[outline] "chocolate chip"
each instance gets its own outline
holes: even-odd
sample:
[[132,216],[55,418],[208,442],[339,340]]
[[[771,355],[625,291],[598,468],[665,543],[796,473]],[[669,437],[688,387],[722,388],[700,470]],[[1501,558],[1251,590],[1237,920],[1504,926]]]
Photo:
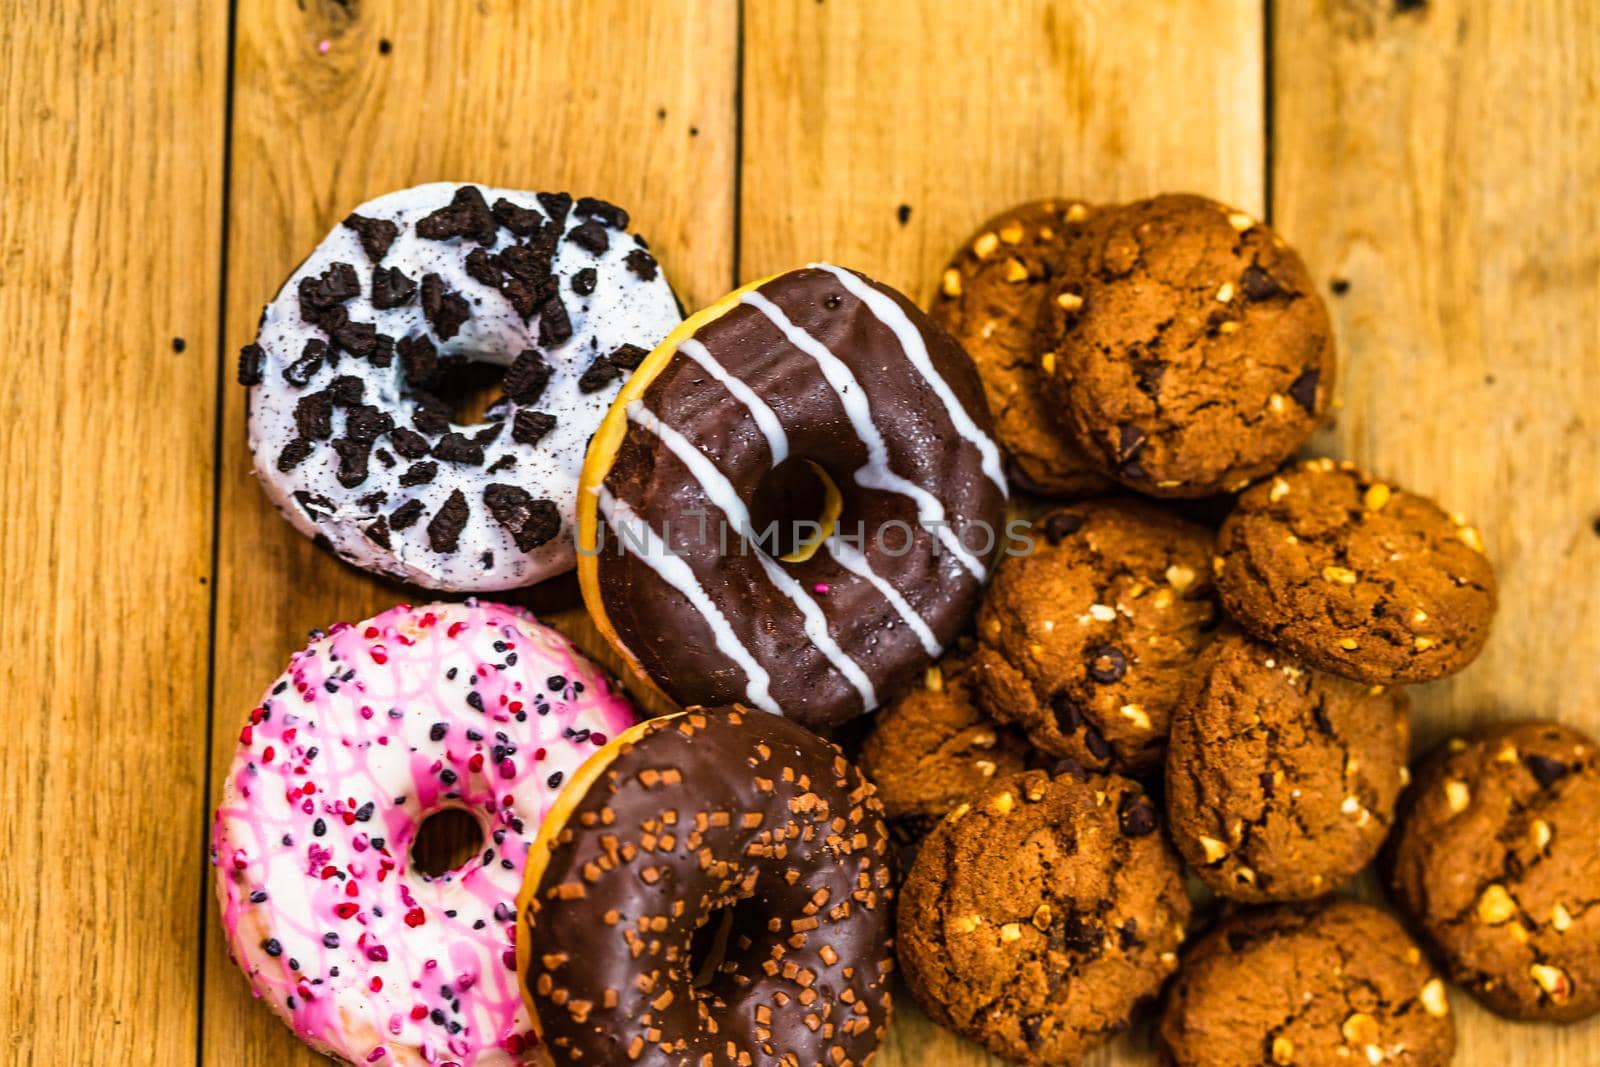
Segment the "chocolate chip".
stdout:
[[283,370],[284,379],[295,386],[304,387],[320,369],[327,351],[327,344],[320,339],[312,338],[306,341],[299,359]]
[[1052,545],[1057,545],[1065,538],[1078,532],[1084,524],[1085,520],[1083,516],[1077,513],[1065,511],[1058,511],[1048,516],[1045,520],[1043,526],[1046,539]]
[[520,237],[527,237],[537,232],[543,222],[543,216],[536,210],[516,204],[504,198],[500,198],[493,204],[492,213],[496,221],[514,235]]
[[1133,424],[1124,423],[1119,425],[1118,461],[1124,463],[1133,459],[1144,446],[1147,440],[1147,436],[1143,430]]
[[1061,733],[1068,735],[1076,733],[1083,725],[1084,721],[1081,710],[1073,697],[1064,690],[1051,695],[1050,705]]
[[363,532],[367,538],[375,544],[385,549],[392,548],[388,523],[384,517],[380,516],[364,528]]
[[482,465],[485,459],[483,446],[458,432],[451,431],[444,434],[431,450],[434,456],[447,462],[476,466]]
[[1240,277],[1240,287],[1249,301],[1259,302],[1286,295],[1286,291],[1274,277],[1258,266],[1252,265],[1244,270]]
[[897,208],[896,213],[897,220],[902,226],[908,224],[912,213],[912,207],[908,204],[901,203]]
[[629,221],[629,215],[624,209],[601,199],[590,197],[582,197],[576,201],[574,210],[578,216],[595,218],[606,225],[619,230],[626,229]]
[[624,260],[625,266],[633,273],[644,281],[650,281],[655,279],[658,273],[657,262],[650,253],[642,249],[635,249],[627,254]]
[[400,506],[389,516],[389,525],[394,529],[402,530],[410,527],[420,518],[424,510],[424,504],[419,500],[412,500]]
[[412,424],[425,433],[438,435],[448,432],[450,425],[450,409],[442,400],[422,390],[413,390],[412,399],[413,405]]
[[1127,668],[1127,659],[1123,652],[1113,646],[1100,646],[1090,650],[1088,674],[1093,680],[1101,684],[1111,684],[1123,679]]
[[609,247],[609,238],[604,226],[596,220],[590,220],[575,227],[566,235],[566,239],[597,256],[606,252]]
[[332,436],[332,423],[333,405],[332,398],[325,392],[318,392],[302,396],[297,402],[294,413],[294,419],[300,436],[313,440],[325,440]]
[[1090,952],[1098,949],[1102,940],[1099,925],[1074,914],[1067,916],[1061,924],[1060,936],[1064,948],[1080,952]]
[[493,518],[510,532],[520,550],[530,551],[547,542],[557,534],[561,527],[560,511],[552,500],[536,499],[526,489],[502,483],[492,483],[484,490],[484,500]]
[[426,335],[417,335],[400,339],[395,346],[400,359],[403,375],[408,383],[417,384],[427,381],[436,373],[438,364],[436,347]]
[[1144,943],[1138,935],[1138,919],[1129,917],[1118,930],[1119,944],[1126,950],[1136,950],[1143,947]]
[[240,350],[237,369],[237,379],[240,385],[248,387],[261,384],[264,358],[264,350],[257,344],[252,343],[244,346]]
[[1330,290],[1334,296],[1344,296],[1349,292],[1351,285],[1347,279],[1339,278],[1335,278],[1330,281]]
[[370,441],[362,441],[349,438],[333,441],[333,447],[339,458],[337,478],[341,485],[347,488],[354,488],[364,483],[368,476],[371,447]]
[[553,347],[564,343],[571,338],[573,332],[569,316],[559,295],[551,295],[540,310],[539,343],[546,347]]
[[478,187],[468,185],[457,188],[449,205],[434,211],[417,222],[416,231],[419,236],[432,240],[443,240],[458,237],[470,239],[484,245],[493,245],[497,239],[497,221]]
[[550,220],[557,228],[562,226],[572,205],[572,199],[570,195],[565,193],[537,193],[536,197]]
[[396,451],[403,457],[410,459],[418,459],[428,454],[429,448],[427,440],[420,434],[410,429],[402,427],[392,430],[390,434],[390,440]]
[[633,344],[623,344],[612,351],[609,357],[610,361],[619,368],[630,370],[636,369],[649,354],[649,350]]
[[340,375],[332,380],[325,391],[335,405],[348,406],[361,403],[364,391],[364,383],[360,378],[350,375]]
[[421,301],[424,314],[436,335],[442,340],[450,340],[471,316],[470,306],[461,295],[448,288],[438,274],[430,273],[423,277],[421,287]]
[[431,548],[438,553],[448,553],[456,550],[460,533],[468,521],[470,510],[466,499],[460,488],[452,491],[445,502],[430,520],[426,528]]
[[1153,804],[1143,795],[1125,791],[1119,799],[1118,808],[1119,827],[1124,835],[1130,837],[1146,836],[1154,831],[1157,825],[1157,816]]
[[416,297],[417,283],[397,267],[375,267],[372,273],[371,302],[377,309],[391,309],[409,304]]
[[1292,398],[1308,413],[1315,413],[1317,391],[1319,380],[1319,372],[1315,370],[1308,370],[1301,374],[1289,387],[1289,392]]
[[1095,758],[1102,761],[1108,759],[1113,751],[1099,730],[1091,723],[1086,723],[1084,727],[1084,738],[1086,746]]
[[620,376],[620,370],[605,356],[598,356],[580,378],[578,383],[580,391],[584,393],[592,393],[603,389],[611,382]]
[[1552,758],[1539,754],[1529,754],[1523,757],[1523,761],[1538,782],[1541,788],[1548,788],[1569,773],[1569,768],[1564,764]]
[[1053,777],[1068,776],[1080,782],[1088,780],[1089,771],[1078,761],[1069,757],[1062,757],[1054,762],[1050,773]]
[[346,416],[346,433],[350,438],[360,441],[371,442],[395,428],[395,423],[391,414],[369,405],[356,405],[351,407]]
[[297,437],[289,442],[280,453],[276,463],[277,469],[281,472],[287,473],[308,457],[314,448],[312,442],[302,437]]
[[389,220],[371,218],[352,213],[343,220],[343,225],[355,231],[364,250],[372,263],[377,264],[383,259],[398,234],[398,226]]
[[571,281],[571,289],[579,295],[587,296],[593,293],[597,284],[597,271],[593,268],[584,268],[574,274]]
[[496,288],[500,286],[503,280],[503,273],[496,257],[481,247],[470,252],[465,260],[465,269],[468,275],[485,285]]
[[430,460],[415,463],[408,467],[399,477],[399,484],[403,487],[410,487],[431,482],[437,474],[438,466],[436,462]]
[[512,439],[519,444],[536,445],[556,424],[556,417],[547,413],[534,411],[518,411],[513,419],[512,430]]
[[545,390],[553,370],[538,353],[530,348],[519,353],[503,377],[502,388],[504,394],[518,404],[534,403]]

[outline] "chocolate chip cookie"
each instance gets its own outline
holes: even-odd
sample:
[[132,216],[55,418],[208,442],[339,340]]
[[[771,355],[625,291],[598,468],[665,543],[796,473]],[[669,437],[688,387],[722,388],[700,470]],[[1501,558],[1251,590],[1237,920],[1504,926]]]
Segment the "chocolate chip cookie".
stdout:
[[1064,271],[1077,275],[1086,246],[1083,235],[1097,209],[1069,198],[1029,202],[989,219],[962,247],[943,272],[929,314],[958,340],[976,364],[994,420],[996,434],[1008,457],[1008,473],[1018,489],[1046,495],[1079,496],[1107,490],[1114,484],[1100,474],[1054,419],[1040,389],[1042,374],[1035,339],[1041,308],[1053,284]]
[[1496,603],[1496,582],[1478,531],[1425,497],[1379,482],[1348,463],[1317,458],[1274,476],[1244,492],[1218,535],[1217,582],[1224,606],[1244,627],[1265,640],[1295,652],[1313,666],[1369,683],[1388,684],[1433,680],[1459,671],[1476,657],[1487,638]]
[[979,710],[964,659],[950,655],[926,672],[925,683],[875,715],[874,724],[860,751],[860,766],[876,786],[888,817],[915,836],[925,833],[937,819],[996,778],[1009,776],[1025,769],[1030,747],[1016,731],[996,724]]
[[1039,343],[1048,403],[1091,460],[1105,473],[1142,492],[1160,496],[1196,497],[1238,489],[1275,468],[1305,441],[1328,407],[1336,365],[1329,316],[1301,259],[1277,235],[1250,215],[1197,195],[1164,195],[1122,207],[1095,224],[1082,270],[1062,272],[1042,310]]
[[1339,899],[1316,905],[1240,911],[1221,922],[1185,955],[1182,971],[1169,992],[1157,1034],[1160,1054],[1167,1067],[1235,1067],[1263,1064],[1303,1067],[1352,1067],[1369,1064],[1402,1067],[1441,1067],[1452,1059],[1456,1035],[1445,986],[1397,921],[1381,911],[1352,900]]
[[1032,526],[1033,552],[1002,559],[980,610],[974,669],[979,700],[992,718],[1021,727],[1041,751],[1075,759],[1090,768],[1142,772],[1159,765],[1171,711],[1186,675],[1208,640],[1217,615],[1209,563],[1213,540],[1210,530],[1143,503],[1123,500],[1084,502],[1050,512]]
[[1218,894],[1248,903],[1308,899],[1336,889],[1374,858],[1392,822],[1396,800],[1405,782],[1409,739],[1408,700],[1399,689],[1358,683],[1311,669],[1289,655],[1237,632],[1225,631],[1215,640],[1173,717],[1167,748],[1166,806],[1173,839],[1193,871]]
[[1600,760],[1593,739],[1552,721],[1499,726],[1470,741],[1448,742],[1425,763],[1406,802],[1389,857],[1392,894],[1437,951],[1449,975],[1496,1012],[1517,1019],[1572,1022],[1600,1011]]
[[1002,1056],[1027,1064],[1076,1064],[1084,1053],[1126,1026],[1139,1003],[1154,995],[1174,968],[1190,910],[1176,856],[1159,831],[1156,808],[1136,783],[1120,777],[1092,775],[1075,766],[1054,778],[1039,770],[997,781],[952,811],[929,835],[903,886],[898,909],[897,953],[910,992],[932,1018]]

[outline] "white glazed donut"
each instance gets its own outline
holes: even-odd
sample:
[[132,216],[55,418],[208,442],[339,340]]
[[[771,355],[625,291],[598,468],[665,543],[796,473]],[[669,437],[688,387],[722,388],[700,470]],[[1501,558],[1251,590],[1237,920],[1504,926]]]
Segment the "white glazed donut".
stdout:
[[[532,584],[572,568],[575,489],[586,445],[631,368],[681,320],[677,301],[642,239],[626,233],[627,213],[600,200],[436,182],[391,193],[365,203],[328,234],[263,312],[257,339],[240,353],[239,380],[249,388],[249,441],[256,473],[272,501],[291,523],[357,566],[432,589],[487,592]],[[430,392],[446,373],[471,361],[503,366],[504,401],[493,406],[481,426],[453,425],[448,406]]]
[[[312,1047],[355,1064],[492,1066],[520,1062],[537,1040],[519,994],[514,952],[515,904],[529,848],[565,777],[635,721],[630,706],[567,640],[519,609],[472,601],[396,608],[361,623],[337,625],[302,650],[249,716],[216,813],[211,854],[230,951],[259,995]],[[462,868],[430,880],[412,868],[411,846],[424,819],[447,806],[467,811],[484,827],[484,850]]]

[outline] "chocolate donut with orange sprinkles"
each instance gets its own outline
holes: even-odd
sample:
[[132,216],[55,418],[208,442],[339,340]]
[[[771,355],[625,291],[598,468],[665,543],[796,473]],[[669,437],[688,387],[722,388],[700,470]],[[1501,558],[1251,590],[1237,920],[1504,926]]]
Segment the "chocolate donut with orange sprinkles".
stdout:
[[890,1014],[892,879],[889,838],[873,787],[837,748],[784,718],[735,707],[697,709],[639,724],[593,755],[564,787],[529,856],[519,907],[518,960],[525,998],[547,1049],[556,1063],[678,1065],[861,1065],[871,1057],[887,1028]]

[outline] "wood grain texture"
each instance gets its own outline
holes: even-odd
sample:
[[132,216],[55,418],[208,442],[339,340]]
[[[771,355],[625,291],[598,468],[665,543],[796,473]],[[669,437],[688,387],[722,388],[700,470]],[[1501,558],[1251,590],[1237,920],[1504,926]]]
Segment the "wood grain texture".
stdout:
[[[621,0],[581,4],[407,4],[242,4],[238,24],[227,329],[233,347],[252,339],[257,313],[303,256],[358,202],[382,192],[429,180],[461,179],[514,188],[559,189],[603,197],[625,206],[661,256],[665,271],[686,304],[706,303],[727,288],[732,275],[734,106],[737,59],[737,10],[726,0],[656,6]],[[341,564],[292,530],[270,507],[248,473],[242,390],[226,385],[221,514],[214,787],[219,789],[244,715],[314,626],[355,619],[426,594],[381,582]],[[214,905],[209,916],[203,1063],[233,1066],[318,1063],[265,1008],[251,1002],[244,979],[226,958]],[[592,651],[600,645],[577,603],[574,582],[532,596],[541,613],[579,635]]]
[[[1501,605],[1492,639],[1477,663],[1449,682],[1415,688],[1418,733],[1424,744],[1490,719],[1554,716],[1595,734],[1600,731],[1600,605],[1595,574],[1600,571],[1600,425],[1593,410],[1600,378],[1600,48],[1600,9],[1583,2],[1485,3],[1435,2],[1402,12],[1391,2],[1331,2],[1278,4],[1274,25],[1274,220],[1326,284],[1344,292],[1329,299],[1341,345],[1343,409],[1328,446],[1469,516],[1481,527],[1500,580]],[[1461,1063],[1588,1064],[1600,1054],[1600,1019],[1576,1028],[1511,1027],[1458,995]]]
[[15,1065],[184,1063],[192,1058],[199,1000],[195,977],[205,731],[218,263],[227,22],[224,5],[147,6],[131,13],[115,2],[8,3],[0,13],[0,332],[8,341],[0,366],[0,707],[0,1061]]
[[[1257,213],[1264,208],[1264,69],[1261,4],[998,3],[960,8],[902,0],[867,3],[806,0],[754,0],[746,9],[741,241],[741,281],[823,258],[865,271],[926,303],[948,256],[982,220],[1014,203],[1054,194],[1111,202],[1176,188],[1205,192]],[[930,1024],[902,994],[889,1041],[878,1062],[887,1067],[961,1066],[1000,1062]],[[1095,1065],[1149,1063],[1148,1035],[1140,1032],[1093,1056]]]

